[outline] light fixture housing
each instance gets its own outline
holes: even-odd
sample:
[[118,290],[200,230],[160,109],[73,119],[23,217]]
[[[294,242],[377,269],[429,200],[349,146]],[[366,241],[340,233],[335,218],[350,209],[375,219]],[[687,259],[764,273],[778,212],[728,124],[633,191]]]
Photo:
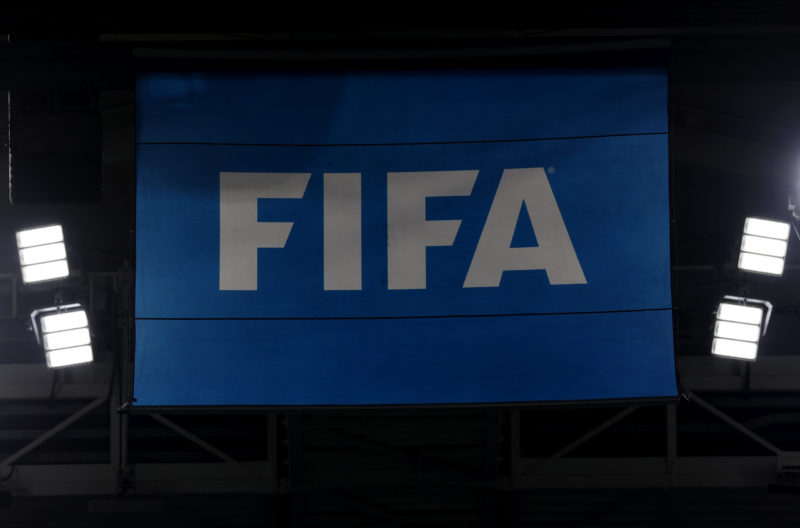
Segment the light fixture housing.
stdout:
[[760,337],[764,335],[771,315],[772,307],[771,303],[767,301],[730,296],[725,296],[719,305],[717,310],[711,351],[713,355],[752,361],[756,359]]
[[788,243],[791,227],[788,223],[752,217],[747,217],[745,222],[738,263],[738,268],[746,271],[775,276],[779,276],[783,274]]
[[58,368],[93,362],[93,355],[88,318],[85,309],[79,304],[72,304],[35,310],[31,315],[32,325],[36,334],[37,340],[44,348],[47,364],[51,368]]
[[17,231],[16,236],[22,279],[25,284],[54,280],[69,276],[69,270],[63,233],[61,225],[50,225],[41,227]]

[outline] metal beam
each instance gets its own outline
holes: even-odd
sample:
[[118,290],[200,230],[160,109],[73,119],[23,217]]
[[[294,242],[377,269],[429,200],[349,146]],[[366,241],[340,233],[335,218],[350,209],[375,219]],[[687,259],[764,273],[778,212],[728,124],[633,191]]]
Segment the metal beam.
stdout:
[[0,468],[5,468],[13,464],[20,458],[29,453],[48,440],[99,406],[106,402],[108,397],[104,396],[94,400],[35,439],[14,453],[10,455],[0,463]]
[[213,455],[228,463],[237,463],[237,461],[222,451],[216,448],[200,438],[196,435],[183,428],[159,414],[149,414],[149,416],[163,425],[187,439]]
[[[675,475],[673,485],[665,472],[664,457],[566,458],[552,461],[544,471],[529,475],[520,475],[513,489],[608,488],[719,487],[763,487],[775,480],[776,456],[761,457],[677,457],[675,461]],[[276,493],[275,476],[267,461],[230,464],[221,462],[205,463],[164,463],[136,464],[131,467],[136,476],[136,487],[128,490],[127,494],[178,493]],[[14,492],[28,496],[109,495],[108,478],[111,464],[59,464],[55,465],[17,465],[14,473],[5,484]],[[393,482],[391,486],[366,486],[372,489],[415,486],[413,482],[403,483]],[[521,459],[523,463],[536,464],[538,459]],[[455,483],[435,484],[453,487]]]
[[692,392],[688,392],[689,399],[734,428],[743,434],[777,455],[781,454],[782,450],[750,429],[733,419]]
[[579,438],[558,451],[554,454],[531,465],[521,470],[521,474],[528,474],[548,463],[565,455],[624,418],[639,408],[638,406],[631,406],[624,409],[609,419],[589,431]]
[[340,439],[346,445],[355,446],[363,451],[367,451],[388,459],[417,468],[424,468],[424,473],[431,478],[435,475],[441,478],[482,486],[486,483],[469,467],[450,460],[446,460],[436,457],[427,456],[423,453],[410,452],[406,449],[391,447],[357,437],[346,431],[326,430],[317,434],[321,436]]
[[[776,456],[754,457],[714,457],[679,457],[675,458],[674,475],[671,479],[665,471],[665,459],[661,457],[609,457],[597,458],[569,457],[551,461],[544,470],[528,475],[519,475],[517,489],[548,488],[618,488],[715,487],[765,487],[776,479]],[[523,464],[535,465],[541,460],[533,459],[522,459]]]
[[520,466],[520,411],[515,409],[510,412],[510,436],[509,440],[510,446],[510,462],[509,483],[509,487],[513,489],[517,486],[518,469]]
[[675,481],[675,466],[677,458],[677,426],[676,405],[666,405],[667,448],[667,461],[666,472],[669,478],[670,485],[674,485]]
[[[233,464],[219,462],[205,463],[160,463],[136,464],[132,468],[136,476],[136,486],[127,490],[127,495],[163,493],[168,494],[197,493],[276,493],[275,476],[268,463],[263,460]],[[112,469],[110,464],[72,464],[38,465],[17,465],[13,474],[4,484],[16,494],[28,496],[57,496],[80,495],[113,496],[108,487],[108,475]]]

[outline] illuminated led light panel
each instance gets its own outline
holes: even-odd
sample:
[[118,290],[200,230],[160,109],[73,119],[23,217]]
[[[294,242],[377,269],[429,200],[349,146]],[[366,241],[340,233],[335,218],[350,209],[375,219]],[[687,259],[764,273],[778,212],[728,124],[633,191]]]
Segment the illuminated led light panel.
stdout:
[[758,342],[760,338],[764,313],[764,308],[757,306],[750,306],[742,304],[727,303],[723,302],[718,307],[713,339],[712,344],[712,354],[714,355],[739,359],[753,360],[757,357]]
[[58,279],[69,276],[69,270],[62,228],[59,224],[37,228],[18,231],[16,235],[23,283],[32,283]]
[[47,363],[50,368],[57,368],[92,362],[93,360],[93,355],[91,346],[78,346],[80,347],[69,348],[50,351],[46,353],[46,357]]
[[747,271],[777,276],[783,275],[786,253],[788,246],[788,239],[791,227],[788,223],[749,217],[751,218],[746,218],[738,263],[738,268]]

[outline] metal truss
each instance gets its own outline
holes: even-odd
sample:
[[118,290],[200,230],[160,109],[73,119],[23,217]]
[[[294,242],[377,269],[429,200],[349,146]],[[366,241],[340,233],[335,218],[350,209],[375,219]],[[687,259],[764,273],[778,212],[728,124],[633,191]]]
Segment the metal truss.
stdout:
[[[321,488],[307,476],[315,473],[304,468],[306,452],[299,415],[267,414],[269,444],[267,461],[245,462],[196,433],[157,412],[149,417],[218,460],[211,462],[130,463],[129,457],[129,407],[131,389],[130,324],[119,318],[118,360],[113,364],[104,361],[65,373],[54,393],[52,372],[41,364],[6,364],[0,371],[0,413],[17,414],[41,412],[60,416],[57,422],[2,457],[0,464],[0,483],[22,494],[37,495],[242,492],[253,493],[303,492]],[[783,472],[800,472],[800,454],[775,443],[719,409],[713,402],[740,401],[741,387],[775,396],[792,405],[800,405],[800,395],[796,381],[800,375],[800,356],[764,356],[749,368],[708,357],[678,357],[678,368],[689,402],[730,427],[732,435],[743,435],[770,452],[772,456],[678,456],[676,404],[664,405],[666,457],[573,457],[571,453],[637,412],[642,406],[623,407],[599,425],[593,426],[542,458],[521,457],[520,410],[501,409],[473,412],[485,414],[483,457],[485,467],[477,473],[446,456],[428,458],[372,440],[368,430],[343,426],[325,431],[323,438],[401,465],[424,467],[430,478],[484,490],[574,487],[649,487],[762,486],[772,483]],[[25,460],[85,417],[102,413],[105,406],[110,421],[108,463],[27,464]],[[95,288],[107,287],[122,295],[130,285],[130,273],[89,275],[90,308],[98,309],[93,303]],[[17,283],[12,275],[0,277],[10,282],[9,313],[18,314]],[[279,482],[279,460],[284,457],[289,469],[283,488]],[[771,402],[752,398],[745,405],[768,408]],[[361,477],[354,473],[341,481],[357,487]],[[280,454],[281,433],[288,450]],[[508,457],[511,464],[501,467],[499,460]],[[280,421],[286,421],[286,432],[280,433]],[[501,423],[510,423],[508,437]],[[709,399],[697,393],[714,395]]]

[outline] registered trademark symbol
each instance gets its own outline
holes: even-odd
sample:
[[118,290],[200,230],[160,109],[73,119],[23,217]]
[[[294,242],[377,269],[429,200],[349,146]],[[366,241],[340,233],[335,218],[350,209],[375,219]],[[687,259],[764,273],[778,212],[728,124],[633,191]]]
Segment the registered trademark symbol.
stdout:
[[547,168],[547,173],[550,174],[554,174],[556,171],[555,167],[550,166],[550,167]]

